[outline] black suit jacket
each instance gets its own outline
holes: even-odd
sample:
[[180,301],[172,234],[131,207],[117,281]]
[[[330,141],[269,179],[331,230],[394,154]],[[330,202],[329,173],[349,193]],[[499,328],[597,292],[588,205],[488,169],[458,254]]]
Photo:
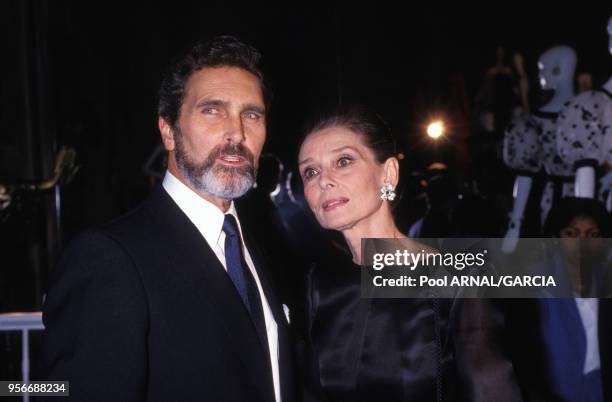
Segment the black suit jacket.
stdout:
[[[52,275],[43,311],[45,329],[43,358],[48,380],[69,380],[71,401],[237,401],[275,401],[269,357],[260,342],[247,310],[225,270],[197,229],[160,185],[139,208],[112,223],[81,235],[68,246]],[[254,260],[263,289],[278,326],[280,382],[283,402],[294,401],[293,372],[289,330],[282,308],[272,292],[261,263],[251,243],[245,241]]]

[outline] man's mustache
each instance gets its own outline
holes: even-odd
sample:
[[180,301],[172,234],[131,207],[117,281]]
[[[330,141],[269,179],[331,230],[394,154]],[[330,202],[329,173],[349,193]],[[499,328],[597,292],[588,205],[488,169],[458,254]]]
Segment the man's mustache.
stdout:
[[252,166],[254,166],[254,156],[250,150],[241,144],[230,144],[228,143],[223,146],[217,147],[212,151],[209,157],[210,160],[215,160],[225,155],[234,155],[239,156],[243,158]]

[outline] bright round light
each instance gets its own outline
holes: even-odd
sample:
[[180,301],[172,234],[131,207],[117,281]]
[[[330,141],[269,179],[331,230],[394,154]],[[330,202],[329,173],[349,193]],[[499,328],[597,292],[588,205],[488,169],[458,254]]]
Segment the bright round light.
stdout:
[[430,123],[427,128],[427,135],[433,139],[437,139],[441,137],[444,133],[444,125],[442,121],[435,121],[431,123]]

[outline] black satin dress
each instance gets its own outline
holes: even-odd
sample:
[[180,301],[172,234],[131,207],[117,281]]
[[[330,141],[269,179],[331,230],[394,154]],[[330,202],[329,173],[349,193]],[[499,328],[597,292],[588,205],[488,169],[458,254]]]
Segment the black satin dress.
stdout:
[[374,401],[389,402],[404,401],[417,402],[458,401],[456,387],[455,367],[449,333],[449,319],[452,302],[447,300],[429,299],[386,299],[361,297],[361,268],[345,258],[323,266],[319,264],[310,270],[307,280],[306,315],[306,339],[310,368],[306,384],[308,401]]

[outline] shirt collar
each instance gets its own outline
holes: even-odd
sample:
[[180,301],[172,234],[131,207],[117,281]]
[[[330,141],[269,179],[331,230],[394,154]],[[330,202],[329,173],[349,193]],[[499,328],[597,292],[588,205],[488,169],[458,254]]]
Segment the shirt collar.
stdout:
[[[195,192],[184,184],[167,170],[162,183],[163,187],[174,201],[201,233],[209,245],[213,248],[218,244],[221,233],[225,215],[218,207],[200,196]],[[240,223],[235,207],[233,200],[226,214],[231,214],[235,217],[241,232]]]

